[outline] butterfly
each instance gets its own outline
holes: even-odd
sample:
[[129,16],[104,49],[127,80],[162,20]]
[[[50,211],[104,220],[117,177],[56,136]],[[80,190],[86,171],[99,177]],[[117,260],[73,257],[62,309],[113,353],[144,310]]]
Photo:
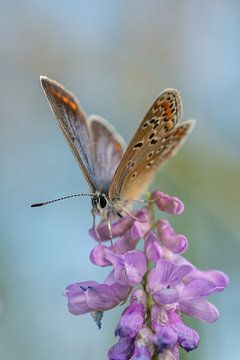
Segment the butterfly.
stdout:
[[[87,118],[80,106],[75,96],[59,83],[42,75],[40,79],[42,87],[60,127],[83,173],[91,191],[92,211],[95,225],[95,214],[110,223],[115,217],[120,216],[124,213],[130,214],[126,206],[140,196],[148,186],[160,168],[169,158],[175,154],[182,145],[193,128],[196,121],[190,120],[180,123],[182,116],[182,101],[177,89],[165,89],[154,102],[143,119],[130,143],[125,150],[125,144],[123,139],[105,119],[94,114]],[[31,206],[40,206],[50,202],[34,204]]]

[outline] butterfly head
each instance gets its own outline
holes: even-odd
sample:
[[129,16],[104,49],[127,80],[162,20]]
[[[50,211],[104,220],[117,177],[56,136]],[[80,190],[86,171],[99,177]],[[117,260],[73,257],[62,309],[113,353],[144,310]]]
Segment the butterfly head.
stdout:
[[93,209],[100,215],[102,215],[107,209],[109,204],[109,200],[106,194],[102,192],[96,192],[92,198],[91,200],[92,202]]

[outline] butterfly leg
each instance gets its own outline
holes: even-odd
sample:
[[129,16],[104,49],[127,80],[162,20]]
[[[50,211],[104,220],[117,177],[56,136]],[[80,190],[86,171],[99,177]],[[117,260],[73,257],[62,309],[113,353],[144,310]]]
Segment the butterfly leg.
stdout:
[[123,207],[122,210],[124,212],[128,215],[135,220],[139,221],[140,222],[146,222],[149,220],[141,219],[133,215],[127,208]]
[[110,239],[111,243],[111,247],[113,248],[113,243],[112,238],[113,240],[112,229],[112,223],[111,214],[109,211],[107,214],[107,222],[109,234]]
[[130,201],[141,203],[148,204],[150,202],[154,202],[154,200],[150,199],[149,200],[139,199],[131,199]]
[[94,209],[92,209],[91,212],[92,212],[93,220],[93,228],[97,237],[97,241],[98,241],[100,245],[101,243],[101,241],[100,236],[98,232],[98,230],[96,224],[96,215]]

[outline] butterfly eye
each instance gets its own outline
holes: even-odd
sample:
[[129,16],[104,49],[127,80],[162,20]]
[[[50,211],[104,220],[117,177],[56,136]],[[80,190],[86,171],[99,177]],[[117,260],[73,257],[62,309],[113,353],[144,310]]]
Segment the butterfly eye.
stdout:
[[105,197],[105,196],[100,195],[99,198],[100,207],[102,208],[102,209],[106,207],[107,203],[107,201]]

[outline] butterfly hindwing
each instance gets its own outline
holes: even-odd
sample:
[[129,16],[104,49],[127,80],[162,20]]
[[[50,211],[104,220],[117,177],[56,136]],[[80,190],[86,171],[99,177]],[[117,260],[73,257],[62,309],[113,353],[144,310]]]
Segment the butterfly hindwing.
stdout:
[[91,115],[88,120],[90,131],[91,138],[92,142],[92,155],[94,166],[94,182],[95,186],[98,191],[102,191],[107,194],[114,174],[117,168],[124,153],[125,144],[123,139],[121,137],[116,131],[106,120],[99,116],[95,115]]

